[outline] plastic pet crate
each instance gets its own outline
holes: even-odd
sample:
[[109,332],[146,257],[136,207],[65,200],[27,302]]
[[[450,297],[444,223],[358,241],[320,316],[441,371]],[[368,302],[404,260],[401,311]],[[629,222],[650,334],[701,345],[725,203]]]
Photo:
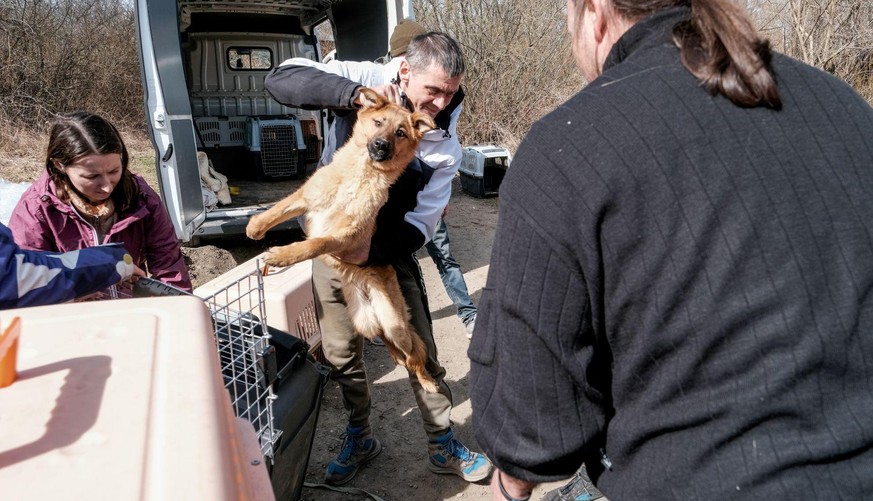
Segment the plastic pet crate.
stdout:
[[272,499],[271,483],[251,425],[235,418],[219,370],[210,312],[200,299],[186,296],[75,303],[0,311],[1,329],[17,317],[21,319],[16,380],[0,391],[0,477],[3,499],[186,499],[235,500]]
[[[308,344],[310,353],[319,361],[323,361],[323,355],[320,348],[322,335],[317,317],[311,280],[312,272],[312,263],[308,260],[285,268],[270,268],[267,274],[262,276],[263,282],[264,305],[270,326],[294,335]],[[200,286],[194,292],[200,296],[208,296],[227,286],[238,281],[263,258],[261,254]]]
[[461,180],[461,187],[464,192],[477,197],[498,196],[500,184],[501,184],[511,160],[511,155],[507,149],[491,145],[479,145],[464,148],[461,165],[459,169]]
[[[265,298],[265,276],[261,273],[263,262],[255,257],[194,291],[209,305],[215,324],[216,342],[221,361],[222,375],[237,415],[252,422],[261,440],[262,451],[267,458],[272,485],[277,499],[299,499],[315,433],[323,389],[328,373],[326,368],[315,362],[307,342],[284,331],[267,326],[268,302]],[[320,341],[320,331],[313,305],[303,304],[295,319],[298,334],[302,325],[311,337],[316,332]]]
[[246,122],[245,139],[245,146],[253,155],[260,176],[267,178],[277,178],[300,177],[305,171],[305,166],[301,161],[301,154],[307,152],[307,147],[303,137],[300,121],[292,116],[274,119],[268,118],[248,117]]
[[204,147],[236,147],[245,145],[246,117],[197,117],[195,122],[199,136]]
[[306,146],[306,150],[301,155],[304,161],[307,165],[311,164],[315,164],[320,160],[321,146],[321,140],[319,136],[316,121],[312,119],[302,119],[301,122],[304,142]]
[[[207,305],[213,318],[215,339],[223,383],[229,394],[235,414],[253,424],[269,471],[272,487],[277,499],[299,499],[315,433],[323,390],[328,374],[327,369],[316,362],[306,341],[266,324],[276,294],[265,294],[265,290],[276,290],[277,284],[262,274],[263,262],[257,256],[194,290]],[[291,289],[296,293],[289,300],[296,305],[290,330],[320,341],[320,328],[309,296],[300,295],[308,285],[308,274],[293,280],[298,286],[280,285],[278,289]],[[140,279],[134,286],[134,295],[189,295],[183,291],[151,279]]]

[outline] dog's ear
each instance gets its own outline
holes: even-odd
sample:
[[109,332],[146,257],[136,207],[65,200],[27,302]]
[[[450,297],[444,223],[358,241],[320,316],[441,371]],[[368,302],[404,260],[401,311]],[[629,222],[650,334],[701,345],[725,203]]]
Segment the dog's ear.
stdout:
[[429,115],[419,112],[417,112],[412,115],[412,121],[416,130],[422,134],[436,128],[435,122],[433,120]]
[[362,107],[363,108],[379,108],[387,104],[386,98],[372,89],[363,86],[360,90],[358,100]]

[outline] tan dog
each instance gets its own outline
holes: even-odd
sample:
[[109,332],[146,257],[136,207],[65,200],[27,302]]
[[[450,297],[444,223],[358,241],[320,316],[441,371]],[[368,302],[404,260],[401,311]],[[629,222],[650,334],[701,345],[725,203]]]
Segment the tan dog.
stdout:
[[333,257],[368,245],[375,230],[376,215],[387,199],[389,189],[413,159],[423,133],[435,127],[433,120],[423,113],[412,113],[388,101],[374,90],[363,88],[360,94],[361,107],[351,136],[346,144],[335,152],[331,163],[318,169],[304,185],[268,210],[252,218],[245,231],[251,239],[261,239],[270,228],[291,218],[305,213],[307,240],[269,249],[265,261],[270,266],[288,266],[318,256],[340,273],[343,292],[352,321],[359,333],[370,339],[381,336],[393,359],[413,372],[426,392],[437,392],[437,384],[425,369],[426,348],[410,323],[410,316],[393,268],[389,266],[356,266]]

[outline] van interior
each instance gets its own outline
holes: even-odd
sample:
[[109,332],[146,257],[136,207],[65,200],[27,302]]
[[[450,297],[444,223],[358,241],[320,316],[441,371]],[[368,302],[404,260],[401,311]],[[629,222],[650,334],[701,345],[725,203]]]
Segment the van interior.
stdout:
[[301,57],[319,60],[319,48],[315,37],[304,32],[299,17],[283,13],[281,9],[243,14],[212,9],[203,9],[200,2],[181,3],[180,33],[185,75],[198,148],[206,153],[216,171],[228,177],[228,185],[234,187],[231,204],[221,208],[236,209],[272,203],[294,190],[307,173],[314,169],[320,155],[322,139],[320,112],[282,106],[270,97],[264,88],[264,79],[268,72],[288,58]]
[[[329,52],[345,60],[374,60],[386,53],[389,32],[401,17],[411,15],[411,0],[136,0],[146,111],[156,152],[156,163],[162,196],[180,240],[196,246],[202,237],[243,234],[249,218],[294,191],[317,166],[329,117],[325,110],[307,110],[284,106],[272,99],[263,86],[267,73],[289,58],[302,57],[320,62]],[[204,151],[216,172],[226,177],[231,201],[222,200],[214,207],[207,203],[202,188],[197,153]],[[297,224],[291,221],[281,228],[293,228]]]

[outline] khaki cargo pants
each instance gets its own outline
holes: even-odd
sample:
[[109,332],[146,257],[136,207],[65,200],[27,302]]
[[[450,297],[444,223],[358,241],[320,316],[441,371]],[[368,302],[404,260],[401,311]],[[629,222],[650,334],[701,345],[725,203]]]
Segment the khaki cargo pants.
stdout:
[[[313,286],[318,316],[322,333],[322,345],[326,360],[333,366],[331,378],[341,385],[344,405],[349,412],[349,425],[354,427],[363,426],[369,430],[370,396],[363,358],[363,347],[366,340],[355,332],[341,291],[338,273],[318,259],[313,259]],[[450,427],[450,413],[452,406],[452,394],[444,379],[446,371],[438,362],[426,292],[419,265],[413,254],[406,259],[394,265],[403,294],[411,315],[412,323],[427,348],[427,370],[439,385],[439,393],[428,393],[422,388],[414,374],[409,373],[409,380],[422,416],[425,432],[431,440],[444,434]]]

